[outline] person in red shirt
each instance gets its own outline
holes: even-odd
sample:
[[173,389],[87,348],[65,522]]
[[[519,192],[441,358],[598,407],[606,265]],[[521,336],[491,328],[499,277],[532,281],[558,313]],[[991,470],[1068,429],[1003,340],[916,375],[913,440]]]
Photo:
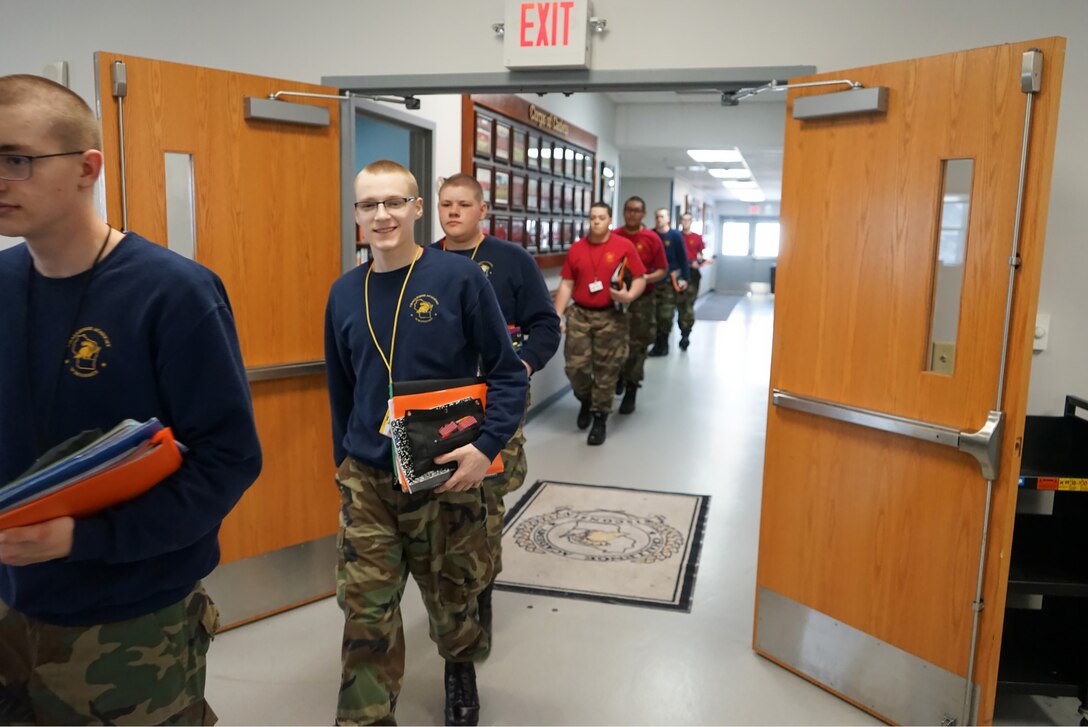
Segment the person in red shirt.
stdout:
[[686,249],[691,266],[689,284],[687,289],[677,294],[678,322],[681,334],[679,345],[681,350],[686,350],[690,342],[690,334],[695,321],[694,305],[698,295],[701,278],[699,267],[705,264],[703,256],[705,245],[701,235],[691,231],[692,217],[691,213],[684,213],[681,217],[681,227]]
[[624,396],[619,408],[620,414],[629,414],[635,410],[637,392],[644,377],[644,365],[649,348],[656,340],[656,319],[653,292],[656,283],[664,278],[668,271],[668,264],[663,246],[659,237],[655,232],[642,224],[646,211],[646,205],[642,197],[632,196],[625,202],[623,211],[625,224],[613,232],[631,241],[647,271],[645,294],[631,303],[628,309],[629,337],[629,351],[615,392]]
[[[571,247],[561,273],[561,281],[555,300],[557,315],[566,316],[565,370],[576,397],[582,403],[577,421],[579,430],[591,426],[587,441],[592,446],[605,442],[607,419],[611,409],[615,386],[628,351],[627,321],[624,307],[636,300],[644,291],[646,271],[633,243],[611,232],[612,211],[608,203],[598,202],[592,205],[589,217],[590,233]],[[626,274],[630,274],[630,283],[626,283]]]

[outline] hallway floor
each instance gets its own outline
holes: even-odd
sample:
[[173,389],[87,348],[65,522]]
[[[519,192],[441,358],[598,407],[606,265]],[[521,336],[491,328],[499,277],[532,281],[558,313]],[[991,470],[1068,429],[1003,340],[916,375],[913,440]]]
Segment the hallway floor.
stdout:
[[[669,357],[649,359],[635,414],[611,416],[605,445],[590,448],[574,424],[578,404],[569,394],[535,417],[526,428],[530,483],[542,479],[711,495],[709,514],[691,613],[686,613],[496,591],[493,655],[477,669],[482,706],[481,723],[518,725],[881,724],[871,716],[755,654],[751,647],[761,482],[774,299],[758,296],[742,299],[727,322],[698,321],[687,353],[677,351],[675,330]],[[342,616],[333,598],[223,633],[214,642],[209,660],[208,698],[223,724],[333,724],[338,683]],[[416,587],[410,581],[403,608],[407,645],[406,671],[396,717],[401,724],[443,724],[442,662],[428,636],[425,613]],[[998,702],[1014,724],[1075,724],[1070,699]],[[507,496],[510,507],[524,490]],[[562,366],[561,355],[549,365]]]

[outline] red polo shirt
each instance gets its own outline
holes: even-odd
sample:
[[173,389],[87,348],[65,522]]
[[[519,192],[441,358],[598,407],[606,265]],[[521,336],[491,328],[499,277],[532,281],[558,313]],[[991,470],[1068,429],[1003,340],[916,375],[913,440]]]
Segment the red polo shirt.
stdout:
[[705,245],[700,234],[692,232],[682,233],[685,240],[689,261],[694,262],[699,254],[705,249]]
[[[612,232],[631,241],[634,245],[641,261],[649,274],[657,270],[668,270],[668,264],[663,245],[660,238],[651,228],[643,227],[635,233],[628,232],[623,226]],[[654,290],[656,283],[646,282],[646,293]]]
[[[587,237],[577,241],[569,251],[561,273],[561,278],[574,281],[572,295],[574,302],[585,307],[602,309],[612,307],[613,302],[609,293],[612,276],[623,260],[626,259],[628,269],[634,278],[645,275],[646,270],[633,244],[628,240],[613,233],[604,243],[590,243]],[[601,289],[596,292],[590,292],[589,286],[596,281],[602,283]]]

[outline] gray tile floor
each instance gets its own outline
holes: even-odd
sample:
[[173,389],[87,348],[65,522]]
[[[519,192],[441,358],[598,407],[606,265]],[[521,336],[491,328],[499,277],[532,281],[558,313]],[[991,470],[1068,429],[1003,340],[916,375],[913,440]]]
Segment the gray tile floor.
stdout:
[[[752,653],[751,644],[761,479],[772,329],[772,298],[759,296],[741,301],[727,322],[698,321],[687,353],[674,349],[667,358],[650,359],[635,414],[611,417],[607,443],[591,448],[574,425],[577,403],[568,394],[528,424],[529,482],[546,479],[711,495],[706,535],[690,614],[556,598],[495,592],[494,653],[477,671],[482,703],[481,724],[535,725],[880,724],[871,716]],[[208,697],[224,724],[330,724],[334,721],[342,616],[331,598],[223,634],[215,640],[209,660]],[[404,623],[408,645],[405,678],[397,715],[401,724],[443,724],[442,663],[428,637],[425,611],[412,583],[404,598]],[[1011,723],[1076,724],[1072,700],[1005,700]],[[513,506],[520,493],[511,493],[506,503]]]

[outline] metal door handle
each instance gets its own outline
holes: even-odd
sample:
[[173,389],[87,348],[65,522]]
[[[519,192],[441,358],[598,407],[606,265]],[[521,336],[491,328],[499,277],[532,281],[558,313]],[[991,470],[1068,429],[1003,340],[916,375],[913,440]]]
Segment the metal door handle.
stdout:
[[990,411],[982,428],[975,432],[962,432],[953,428],[852,406],[797,395],[775,389],[771,392],[774,405],[878,430],[955,448],[975,458],[980,465],[983,478],[989,481],[996,481],[998,473],[1001,435],[1003,431],[1003,413],[999,411]]

